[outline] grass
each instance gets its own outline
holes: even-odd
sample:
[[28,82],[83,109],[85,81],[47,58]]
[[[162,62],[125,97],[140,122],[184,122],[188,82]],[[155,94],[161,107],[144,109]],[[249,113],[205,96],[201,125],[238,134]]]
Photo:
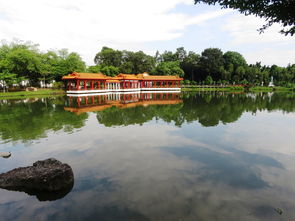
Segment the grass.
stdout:
[[181,88],[181,91],[244,91],[244,88],[242,87],[232,87],[228,86],[230,87],[223,87],[211,88],[195,87],[191,87]]
[[250,87],[247,91],[244,87],[240,86],[233,86],[223,87],[209,88],[201,87],[192,86],[188,87],[184,87],[180,90],[185,91],[241,91],[260,92],[268,92],[277,91],[281,92],[286,91],[291,91],[295,89],[284,87],[268,87],[260,86]]
[[27,91],[9,92],[1,92],[0,95],[0,99],[20,99],[30,97],[44,97],[54,95],[61,95],[65,94],[65,91],[56,89],[38,89],[38,91]]
[[269,87],[259,86],[255,86],[257,87],[253,87],[249,88],[249,91],[254,92],[264,92],[279,91],[290,91],[294,90],[292,88],[282,87],[277,86],[275,87]]

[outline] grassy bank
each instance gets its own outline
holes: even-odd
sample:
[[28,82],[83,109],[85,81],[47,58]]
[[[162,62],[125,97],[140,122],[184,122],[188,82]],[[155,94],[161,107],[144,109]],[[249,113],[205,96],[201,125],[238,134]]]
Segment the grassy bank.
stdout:
[[217,88],[211,87],[197,87],[194,86],[190,87],[184,87],[180,90],[185,91],[229,91],[227,92],[234,91],[242,91],[259,92],[263,92],[282,91],[294,91],[294,89],[293,88],[281,87],[265,87],[261,86],[251,87],[247,89],[243,87],[238,86],[220,87],[215,87]]
[[27,91],[9,92],[1,92],[0,95],[0,99],[20,99],[28,97],[43,97],[55,95],[61,95],[65,94],[65,91],[61,90],[53,89],[40,89],[37,91]]
[[264,87],[261,86],[257,87],[253,87],[249,88],[249,91],[254,92],[264,92],[279,91],[294,91],[294,89],[292,88],[282,87],[276,86],[278,87]]
[[185,87],[181,88],[181,91],[244,91],[244,88],[242,87],[232,87],[228,86],[230,87],[215,87],[217,88],[212,87],[208,88],[210,87]]

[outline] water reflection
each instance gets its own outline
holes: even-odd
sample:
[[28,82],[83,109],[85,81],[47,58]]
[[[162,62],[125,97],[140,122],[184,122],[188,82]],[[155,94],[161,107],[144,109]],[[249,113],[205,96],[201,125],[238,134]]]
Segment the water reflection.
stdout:
[[[176,96],[177,103],[147,105],[143,102],[155,102],[137,95],[130,95],[127,99],[113,97],[98,104],[99,97],[90,97],[81,99],[79,108],[77,98],[62,98],[57,105],[54,100],[46,103],[59,109],[50,108],[51,114],[46,115],[49,119],[61,112],[72,121],[63,125],[80,125],[79,129],[68,132],[62,127],[50,134],[48,127],[43,130],[48,138],[39,138],[39,142],[26,146],[14,143],[10,141],[0,144],[0,150],[6,152],[10,148],[15,148],[12,157],[0,160],[1,170],[7,170],[23,165],[28,161],[48,157],[58,157],[72,166],[75,174],[75,185],[70,193],[60,200],[39,203],[36,199],[19,193],[0,190],[0,211],[4,220],[102,220],[218,220],[222,221],[235,220],[295,220],[295,153],[294,149],[295,99],[294,94],[266,94],[183,93]],[[283,214],[279,215],[274,209],[283,208]],[[38,121],[38,112],[42,110],[35,110],[34,120]],[[27,105],[28,109],[33,108],[36,101]]]
[[63,198],[69,193],[70,193],[73,188],[74,184],[73,182],[61,189],[57,191],[53,191],[47,192],[49,191],[43,191],[32,189],[25,188],[19,187],[11,189],[10,188],[6,188],[7,190],[14,191],[24,192],[29,195],[32,196],[36,196],[36,198],[40,201],[53,201],[58,200]]
[[74,131],[74,129],[81,128],[84,124],[88,116],[86,113],[76,116],[68,112],[64,111],[64,97],[53,97],[51,98],[30,99],[18,100],[0,100],[0,134],[1,140],[5,142],[16,141],[21,141],[25,142],[45,137],[49,131],[57,131],[62,130],[69,133]]
[[161,93],[157,92],[151,93],[143,93],[137,92],[139,93],[117,93],[103,94],[84,96],[78,96],[68,95],[66,103],[65,110],[68,111],[73,112],[79,115],[80,114],[85,112],[102,111],[112,107],[117,107],[118,109],[133,108],[138,106],[142,106],[146,107],[152,105],[163,105],[178,104],[183,102],[180,98],[180,93],[174,92],[176,93]]
[[[201,125],[206,127],[215,126],[221,123],[225,124],[235,122],[241,117],[244,112],[250,112],[254,114],[258,111],[266,110],[271,111],[280,110],[287,113],[295,111],[295,94],[289,93],[267,94],[269,93],[252,94],[210,93],[138,93],[134,94],[115,94],[91,96],[79,97],[62,97],[19,100],[0,100],[0,136],[3,142],[18,141],[26,142],[44,137],[51,131],[57,132],[61,130],[68,133],[72,133],[76,129],[83,127],[88,117],[87,112],[96,112],[98,122],[106,126],[120,126],[134,124],[142,124],[155,118],[180,126],[191,122],[198,121]],[[71,112],[78,114],[74,116]]]

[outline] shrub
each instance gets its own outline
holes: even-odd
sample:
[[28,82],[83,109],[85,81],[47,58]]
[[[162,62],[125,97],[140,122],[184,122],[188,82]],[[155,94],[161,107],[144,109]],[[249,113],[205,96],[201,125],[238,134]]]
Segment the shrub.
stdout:
[[192,80],[191,83],[191,85],[196,85],[198,83],[196,81]]
[[190,80],[184,80],[184,84],[186,85],[190,85],[191,81],[190,83]]
[[53,88],[56,89],[63,89],[65,87],[64,82],[60,81],[62,82],[54,82],[53,84]]

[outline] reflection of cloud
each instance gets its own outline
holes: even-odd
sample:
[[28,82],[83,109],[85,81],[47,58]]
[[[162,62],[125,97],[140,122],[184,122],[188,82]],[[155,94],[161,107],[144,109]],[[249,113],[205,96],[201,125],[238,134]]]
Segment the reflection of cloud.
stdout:
[[230,185],[236,188],[244,188],[249,189],[264,188],[268,186],[268,185],[261,177],[257,168],[254,167],[255,163],[256,156],[252,156],[252,159],[248,154],[248,158],[253,160],[249,162],[243,159],[243,155],[239,156],[236,154],[222,154],[205,148],[193,147],[178,147],[176,148],[167,148],[169,152],[170,152],[180,157],[185,157],[195,162],[200,162],[205,165],[201,168],[197,168],[197,173],[201,173],[200,179],[205,181],[216,182],[222,182],[226,184]]
[[295,119],[293,115],[288,114],[284,115],[280,112],[274,112],[270,113],[264,112],[258,112],[255,116],[248,114],[244,115],[240,120],[240,124],[233,124],[228,127],[225,135],[223,138],[225,143],[229,143],[236,148],[245,151],[253,153],[262,153],[271,156],[278,156],[278,154],[291,155],[295,156],[294,142],[295,144],[294,129]]
[[[262,220],[259,210],[267,211],[267,220],[274,220],[278,217],[275,211],[271,214],[271,208],[280,207],[286,209],[290,221],[295,216],[294,189],[295,180],[290,168],[294,168],[293,157],[288,161],[281,161],[276,154],[280,151],[273,148],[268,152],[252,145],[251,140],[258,139],[260,146],[268,140],[273,141],[273,134],[266,133],[263,137],[253,138],[257,135],[262,137],[264,128],[259,127],[272,118],[275,123],[266,125],[271,129],[280,126],[280,131],[289,131],[289,124],[293,125],[293,115],[280,115],[275,118],[276,114],[272,113],[267,117],[262,119],[266,113],[258,113],[253,119],[246,114],[235,123],[209,128],[197,127],[195,122],[190,124],[190,136],[185,136],[185,127],[179,128],[161,121],[157,123],[153,120],[142,125],[132,125],[124,127],[107,128],[97,122],[96,115],[91,113],[82,130],[71,134],[66,134],[60,131],[48,134],[48,138],[44,139],[27,147],[20,146],[9,161],[12,168],[13,164],[27,165],[26,161],[33,161],[50,156],[70,164],[73,168],[75,175],[75,187],[65,198],[54,202],[41,204],[34,199],[18,193],[9,194],[0,190],[0,212],[6,220],[22,220],[25,216],[29,220],[65,219],[70,220],[84,220],[99,216],[111,220],[149,220]],[[291,149],[287,149],[282,154],[287,155]],[[285,142],[293,142],[293,137]],[[284,162],[284,170],[279,162]]]

